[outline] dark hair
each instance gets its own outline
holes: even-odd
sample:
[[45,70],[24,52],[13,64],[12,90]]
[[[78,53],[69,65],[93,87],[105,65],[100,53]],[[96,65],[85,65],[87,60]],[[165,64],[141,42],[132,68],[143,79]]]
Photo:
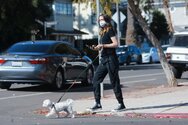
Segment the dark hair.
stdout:
[[[110,25],[111,23],[111,17],[106,14],[100,14],[99,17],[102,16],[107,24]],[[99,21],[98,20],[98,22],[99,22]]]
[[100,14],[99,17],[102,16],[107,24],[106,27],[107,28],[100,28],[100,30],[99,34],[102,35],[110,29],[112,28],[113,29],[111,22],[111,17],[106,14]]
[[107,23],[111,23],[111,17],[106,14],[100,14],[99,18],[101,16],[105,17],[104,18],[104,19]]

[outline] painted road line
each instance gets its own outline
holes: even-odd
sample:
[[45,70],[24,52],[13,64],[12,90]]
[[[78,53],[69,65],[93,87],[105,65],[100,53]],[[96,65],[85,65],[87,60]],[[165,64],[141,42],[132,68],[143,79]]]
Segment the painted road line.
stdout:
[[12,95],[14,96],[4,97],[0,98],[0,100],[5,100],[10,99],[21,98],[35,96],[48,94],[53,92],[46,92],[44,93],[38,93],[34,94],[20,95],[16,96]]
[[6,89],[0,89],[0,92],[8,91]]
[[148,79],[146,80],[141,80],[131,81],[121,82],[121,84],[125,84],[134,83],[144,82],[149,81],[155,81],[157,79]]
[[[120,77],[120,79],[124,79],[133,78],[146,77],[151,76],[164,75],[164,73],[156,73],[154,74],[150,74],[138,75],[128,76],[124,77]],[[105,77],[105,81],[109,81],[110,80],[108,76],[107,77],[106,79]]]
[[155,76],[160,75],[164,75],[164,73],[157,73],[153,74],[149,74],[137,75],[132,76],[120,77],[120,79],[134,78],[141,77]]

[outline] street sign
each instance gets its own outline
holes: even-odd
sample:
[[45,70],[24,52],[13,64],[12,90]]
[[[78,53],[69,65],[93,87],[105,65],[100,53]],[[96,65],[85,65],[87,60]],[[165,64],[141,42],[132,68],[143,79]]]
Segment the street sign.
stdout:
[[57,22],[55,21],[48,21],[50,22],[45,22],[46,27],[48,27],[48,28],[52,26],[57,24]]
[[[113,14],[112,18],[116,23],[118,23],[118,15],[117,10],[114,15]],[[120,13],[120,22],[122,23],[126,18],[126,17],[121,11]]]

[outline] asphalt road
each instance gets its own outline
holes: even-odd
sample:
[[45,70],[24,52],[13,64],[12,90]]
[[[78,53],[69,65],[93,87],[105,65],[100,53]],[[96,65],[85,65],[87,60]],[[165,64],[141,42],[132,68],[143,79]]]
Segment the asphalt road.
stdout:
[[79,117],[73,119],[69,118],[50,119],[42,118],[22,118],[24,119],[17,117],[19,118],[14,118],[8,117],[10,118],[4,117],[6,118],[0,117],[1,123],[1,125],[186,125],[188,124],[188,120],[186,119],[132,119],[121,117]]
[[[117,123],[120,125],[125,123],[123,122],[131,123],[135,123],[135,125],[147,125],[146,121],[141,124],[137,122],[137,119],[130,119],[133,121],[125,121],[124,122],[125,118],[117,118],[112,123],[112,119],[106,118],[94,118],[95,122],[91,117],[87,117],[77,118],[72,120],[68,119],[50,119],[52,120],[47,119],[42,115],[36,115],[34,112],[42,107],[43,100],[48,98],[56,102],[59,98],[66,90],[70,85],[66,85],[64,89],[57,91],[45,86],[20,85],[14,84],[9,91],[0,89],[0,120],[2,125],[6,124],[6,125],[10,124],[27,125],[36,125],[41,124],[48,125],[54,125],[62,123],[66,120],[67,124],[75,124],[77,123],[81,125],[86,124],[91,120],[90,124],[104,123],[103,125],[107,124],[109,125],[113,125]],[[138,90],[150,87],[154,87],[160,85],[167,85],[166,77],[160,65],[161,64],[147,64],[143,65],[139,65],[121,66],[119,74],[120,74],[121,83],[123,92],[137,91]],[[76,99],[91,97],[93,97],[92,86],[84,87],[79,84],[75,84],[65,95],[63,99],[69,98]],[[104,95],[113,94],[111,87],[109,83],[109,78],[107,77],[104,81]],[[179,82],[184,82],[188,81],[188,73],[184,73],[182,78]],[[152,120],[148,123],[155,121],[156,120]],[[163,122],[168,122],[167,120]],[[158,124],[154,122],[155,124],[158,125]],[[175,121],[178,122],[180,121]]]

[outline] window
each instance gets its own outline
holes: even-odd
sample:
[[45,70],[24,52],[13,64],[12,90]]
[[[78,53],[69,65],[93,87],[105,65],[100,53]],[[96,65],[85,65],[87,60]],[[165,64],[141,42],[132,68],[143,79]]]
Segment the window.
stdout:
[[58,46],[55,50],[56,53],[60,54],[64,54],[71,55],[80,56],[81,55],[80,52],[70,46],[65,44],[62,44]]
[[188,45],[188,36],[185,36],[181,35],[183,36],[178,36],[175,38],[175,42],[174,46],[176,46],[187,47]]
[[11,52],[9,53],[14,52],[33,52],[31,53],[36,52],[40,53],[38,52],[44,53],[48,52],[50,49],[51,45],[49,44],[38,44],[32,43],[34,44],[16,44],[12,46],[12,47],[8,49],[8,52]]
[[70,15],[72,15],[72,11],[73,13],[72,8],[72,4],[70,3],[55,3],[55,12],[59,14]]

